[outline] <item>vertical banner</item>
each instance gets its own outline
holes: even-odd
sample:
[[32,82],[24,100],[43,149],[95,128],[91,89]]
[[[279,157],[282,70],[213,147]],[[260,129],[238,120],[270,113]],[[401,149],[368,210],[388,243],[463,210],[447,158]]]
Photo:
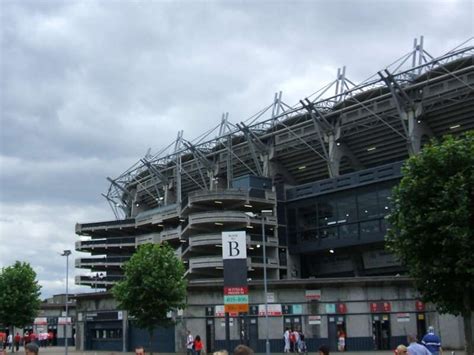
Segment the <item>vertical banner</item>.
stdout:
[[246,235],[246,231],[236,231],[232,232],[222,232],[222,248],[223,256],[224,278],[224,306],[226,314],[235,312],[240,313],[248,312],[249,309],[248,304],[247,267],[247,258]]

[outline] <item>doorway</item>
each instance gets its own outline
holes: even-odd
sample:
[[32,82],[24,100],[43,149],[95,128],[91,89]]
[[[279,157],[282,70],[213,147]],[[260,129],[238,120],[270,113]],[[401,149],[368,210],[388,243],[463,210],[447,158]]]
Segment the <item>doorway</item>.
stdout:
[[372,317],[372,324],[374,347],[375,350],[389,350],[390,344],[391,331],[390,326],[390,315],[386,314],[373,314]]
[[[284,321],[283,332],[287,328],[294,331],[303,332],[301,320],[301,316],[287,315],[288,316],[284,316]],[[293,352],[296,350],[293,347],[294,343],[290,343],[290,351]]]
[[258,332],[258,324],[257,317],[248,317],[248,325],[249,343],[249,347],[256,350],[257,352],[258,346],[259,335]]
[[[339,338],[343,331],[345,339],[346,335],[346,329],[345,316],[339,315],[328,315],[328,339],[330,351],[338,351]],[[345,350],[345,345],[344,348]]]
[[207,352],[212,352],[214,351],[215,333],[215,328],[214,319],[212,318],[207,318],[206,321],[206,348]]
[[427,329],[426,325],[426,321],[425,314],[423,313],[417,313],[416,317],[417,323],[417,339],[419,339],[421,340],[426,333]]

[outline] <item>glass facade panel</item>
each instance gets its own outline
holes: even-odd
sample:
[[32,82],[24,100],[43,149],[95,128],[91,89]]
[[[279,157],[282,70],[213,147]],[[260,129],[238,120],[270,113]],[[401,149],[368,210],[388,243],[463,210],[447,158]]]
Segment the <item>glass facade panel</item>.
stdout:
[[318,231],[317,229],[309,229],[301,232],[301,239],[304,241],[314,241],[318,239],[319,238]]
[[317,227],[316,203],[314,201],[313,203],[303,206],[299,207],[298,210],[298,230],[302,230],[313,229]]
[[317,205],[318,227],[326,227],[331,225],[335,225],[337,222],[337,213],[336,204],[333,199],[329,199],[325,198],[326,199],[319,199]]
[[350,224],[345,224],[339,225],[338,230],[339,228],[339,237],[340,239],[344,239],[353,240],[358,239],[359,235],[359,224],[357,223],[352,223]]
[[299,238],[303,240],[315,240],[317,237],[317,215],[316,204],[313,200],[311,203],[308,203],[298,208],[297,213],[297,230]]
[[293,236],[295,242],[321,242],[326,239],[354,240],[371,239],[376,238],[386,233],[387,223],[384,219],[390,212],[390,198],[393,186],[399,181],[388,181],[380,183],[352,189],[348,191],[342,191],[293,203],[289,206],[287,216],[288,220],[289,236]]
[[391,189],[387,188],[383,188],[378,191],[379,211],[380,216],[384,216],[391,212],[391,208],[390,198],[391,194]]
[[337,224],[352,222],[357,220],[357,210],[356,197],[354,193],[352,196],[342,196],[336,199],[337,209]]
[[357,197],[358,207],[358,211],[359,219],[362,220],[378,217],[379,215],[377,199],[377,193],[374,189],[373,191],[366,191],[359,193]]
[[287,229],[288,233],[288,240],[289,244],[296,244],[297,239],[296,236],[296,209],[294,208],[289,208],[287,213],[288,221]]
[[374,237],[375,235],[380,234],[380,224],[378,219],[376,220],[366,221],[360,223],[360,237],[362,240],[365,239],[369,239],[370,237]]
[[387,233],[388,223],[386,219],[384,218],[385,219],[381,219],[381,232],[385,235]]
[[324,239],[337,239],[337,227],[331,227],[327,228],[322,228],[319,230],[320,234],[320,237]]

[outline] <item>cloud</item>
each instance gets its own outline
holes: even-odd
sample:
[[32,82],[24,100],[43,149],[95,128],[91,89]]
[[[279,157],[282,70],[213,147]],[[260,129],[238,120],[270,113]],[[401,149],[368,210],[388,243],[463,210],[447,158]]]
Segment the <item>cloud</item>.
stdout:
[[38,271],[45,296],[61,290],[64,277],[64,259],[56,254],[64,249],[74,249],[74,224],[113,218],[101,194],[107,190],[106,176],[116,177],[141,158],[150,147],[153,154],[171,143],[179,130],[184,130],[184,138],[191,140],[219,124],[222,113],[229,112],[231,122],[244,121],[271,103],[275,92],[283,91],[283,101],[291,105],[308,96],[335,79],[337,68],[347,65],[347,76],[357,83],[412,50],[413,38],[425,35],[425,48],[434,56],[440,55],[473,35],[472,1],[358,1],[327,1],[205,2],[183,1],[170,2],[76,1],[2,1],[0,15],[1,46],[0,131],[0,230],[1,234],[0,265],[8,265],[17,258],[30,261]]

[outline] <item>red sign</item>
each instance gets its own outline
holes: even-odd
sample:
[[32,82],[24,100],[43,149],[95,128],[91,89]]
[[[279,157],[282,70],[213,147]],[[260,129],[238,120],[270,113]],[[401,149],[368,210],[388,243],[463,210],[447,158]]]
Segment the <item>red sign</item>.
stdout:
[[421,311],[421,312],[425,311],[425,304],[421,301],[416,301],[416,309],[417,311]]
[[244,286],[246,287],[224,287],[224,295],[248,295],[248,287]]
[[370,304],[370,310],[372,313],[391,312],[391,303],[389,302],[373,302],[371,303]]
[[348,313],[347,312],[347,308],[345,303],[338,303],[337,306],[337,313],[342,314]]

